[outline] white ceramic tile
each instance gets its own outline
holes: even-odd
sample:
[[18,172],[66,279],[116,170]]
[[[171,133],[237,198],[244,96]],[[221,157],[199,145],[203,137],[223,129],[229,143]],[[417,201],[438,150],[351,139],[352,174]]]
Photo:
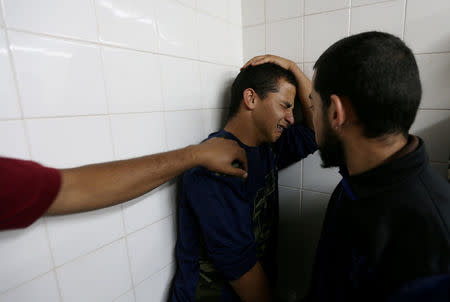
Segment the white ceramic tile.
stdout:
[[105,78],[110,112],[115,113],[139,112],[152,111],[162,111],[163,105],[161,91],[160,69],[157,56],[152,54],[104,47],[103,52],[105,74]]
[[[3,27],[5,26],[4,22],[3,11],[1,3],[0,6],[0,26]],[[240,0],[236,0],[234,1],[239,1],[240,3]]]
[[241,26],[236,25],[232,24],[228,24],[228,29],[227,44],[227,48],[222,51],[226,60],[224,62],[225,64],[232,65],[236,67],[241,67],[243,63],[243,31]]
[[106,113],[106,101],[104,93],[104,84],[101,72],[100,50],[98,46],[66,41],[14,32],[9,32],[10,45],[13,55],[24,114],[27,117],[51,116],[60,115],[78,115]]
[[207,63],[200,63],[201,86],[200,86],[205,108],[222,108],[229,107],[231,86],[238,72],[235,68],[218,65]]
[[184,147],[191,144],[198,144],[205,138],[204,133],[203,110],[194,110],[190,111],[183,111],[165,112],[165,118],[167,133],[167,142],[169,150],[171,150]]
[[[322,12],[335,10],[345,8],[350,6],[350,0],[305,0],[305,14],[310,14]],[[333,24],[332,22],[328,22],[327,25]]]
[[224,19],[228,19],[229,11],[229,6],[228,1],[220,0],[197,0],[197,9],[208,14]]
[[57,168],[65,168],[87,164],[110,161],[113,160],[113,153],[108,118],[103,116],[97,117],[80,117],[66,118],[36,119],[26,120],[26,126],[29,137],[32,159]]
[[311,156],[310,156],[303,161],[303,188],[315,191],[327,193],[331,193],[334,189],[342,177],[338,172],[338,168],[329,168],[325,169],[321,168],[321,161],[320,156],[318,151]]
[[10,58],[8,52],[5,33],[3,29],[0,29],[0,83],[3,83],[0,87],[0,97],[2,105],[2,109],[0,112],[0,119],[13,118],[20,118],[21,114],[19,105],[18,100],[17,93],[12,71],[10,62]]
[[165,134],[163,114],[162,112],[156,112],[154,113],[137,114],[115,115],[111,116],[111,124],[112,128],[115,152],[116,159],[123,159],[153,154],[165,151],[166,147],[166,143]]
[[265,21],[265,15],[264,2],[260,0],[241,0],[242,2],[242,20],[243,26],[245,26],[264,23]]
[[135,297],[133,292],[132,290],[114,300],[113,302],[135,302]]
[[449,160],[450,140],[449,130],[450,128],[450,110],[419,110],[416,119],[411,128],[410,133],[417,135],[424,140],[427,152],[430,160],[444,163]]
[[174,214],[165,219],[146,228],[128,236],[128,243],[131,266],[131,270],[133,275],[133,279],[136,285],[174,261],[174,250],[176,238],[176,224]]
[[96,0],[98,19],[100,41],[131,48],[154,51],[157,50],[158,42],[155,15],[156,17],[154,1],[136,0]]
[[279,188],[279,210],[280,224],[284,225],[288,224],[293,223],[299,219],[300,207],[300,190],[281,186]]
[[283,186],[286,186],[294,188],[300,188],[301,180],[301,163],[297,162],[279,171],[279,184]]
[[158,0],[157,21],[159,36],[159,48],[161,53],[174,55],[191,58],[197,58],[198,56],[197,42],[198,38],[196,19],[196,14],[194,9],[182,5],[174,0]]
[[229,0],[229,19],[231,23],[237,25],[241,27],[242,25],[242,9],[241,0]]
[[302,224],[306,224],[310,223],[315,226],[321,229],[323,220],[325,216],[325,212],[330,198],[330,194],[326,194],[304,190],[302,190],[302,198],[300,214],[301,216]]
[[296,280],[301,284],[300,293],[304,293],[310,281],[311,273],[316,251],[317,244],[319,239],[323,221],[325,216],[326,209],[329,201],[330,195],[302,190],[302,199],[299,226],[300,234],[297,236],[300,238],[301,246],[299,253],[303,256],[300,259],[300,264]]
[[194,8],[196,7],[196,0],[176,0],[179,2],[184,5],[189,7]]
[[46,237],[44,225],[40,219],[26,229],[5,231],[0,232],[0,293],[10,288],[17,286],[22,283],[38,276],[48,271],[52,268],[51,256],[49,248],[48,241]]
[[434,109],[450,109],[450,87],[449,83],[450,75],[450,53],[444,53],[442,54],[430,54],[416,55],[416,58],[419,70],[422,86],[422,98],[420,106],[421,108]]
[[79,256],[83,255],[119,238],[124,235],[122,215],[120,206],[117,206],[99,210],[76,214],[61,216],[54,216],[46,218],[50,241],[56,265],[61,265]]
[[5,20],[8,27],[32,31],[42,33],[51,34],[93,41],[97,40],[97,29],[93,1],[87,0],[68,0],[64,1],[52,0],[29,1],[25,0],[3,0],[4,8]]
[[30,159],[30,157],[26,141],[26,138],[24,130],[23,123],[21,120],[15,120],[13,121],[4,121],[0,122],[0,140],[2,143],[0,146],[0,156],[12,157],[16,158],[25,159]]
[[303,57],[302,48],[302,40],[303,26],[301,18],[294,18],[296,19],[291,19],[268,24],[266,26],[266,43],[267,53],[276,55],[287,58],[295,62],[301,62]]
[[299,17],[303,15],[303,9],[304,3],[303,5],[304,0],[266,0],[266,21],[270,21],[279,20],[296,17]]
[[123,209],[124,215],[126,232],[130,233],[149,225],[170,215],[175,212],[176,206],[176,194],[177,190],[175,182],[173,182],[161,186],[142,196],[130,201],[123,205]]
[[200,73],[199,62],[171,57],[161,56],[160,59],[162,70],[162,82],[163,96],[166,110],[173,110],[196,109],[202,108],[202,99],[200,89]]
[[279,189],[280,211],[280,218],[278,232],[278,242],[277,247],[278,251],[277,264],[279,278],[278,283],[278,288],[280,300],[287,301],[293,301],[292,297],[296,296],[296,289],[299,285],[297,281],[297,276],[299,268],[299,262],[302,257],[298,257],[301,244],[299,235],[300,231],[299,227],[300,195],[300,191],[297,189],[285,188],[280,186]]
[[317,15],[306,16],[304,24],[305,28],[304,33],[305,33],[304,42],[304,62],[311,62],[316,61],[319,56],[330,46],[335,42],[342,38],[346,37],[348,33],[348,27],[349,17],[348,19],[349,10],[346,9]]
[[386,2],[368,6],[353,8],[351,14],[351,28],[350,30],[351,34],[355,34],[367,31],[377,30],[390,33],[398,37],[402,38],[403,34],[403,28],[405,8],[405,0],[398,0],[390,2]]
[[11,290],[0,296],[0,301],[5,302],[59,302],[60,300],[56,280],[53,271],[48,273],[17,288]]
[[169,298],[172,280],[175,273],[176,268],[175,264],[171,264],[150,278],[145,280],[140,284],[136,288],[136,302],[145,302],[149,301],[160,302],[168,301],[168,297]]
[[314,73],[314,64],[316,63],[304,63],[303,66],[303,70],[302,70],[309,79],[312,80]]
[[446,0],[433,0],[429,1],[413,0],[408,0],[407,3],[406,13],[405,35],[404,40],[413,51],[414,53],[435,52],[446,52],[450,51],[450,41],[449,37],[450,33],[450,25],[449,21],[450,7],[450,1]]
[[247,61],[253,57],[258,55],[262,55],[266,53],[265,48],[265,25],[259,25],[255,26],[249,27],[243,29],[243,45],[244,61]]
[[205,139],[210,133],[216,132],[223,128],[226,124],[227,120],[228,109],[206,109],[203,111],[204,117],[204,125],[205,131],[204,135]]
[[448,164],[444,163],[430,162],[431,166],[435,169],[438,174],[442,176],[445,180],[450,180],[450,176]]
[[380,2],[386,2],[386,0],[352,0],[351,5],[353,7],[357,6],[366,5],[374,4]]
[[99,302],[104,301],[111,301],[128,291],[132,285],[129,270],[125,240],[122,239],[97,251],[65,265],[57,269],[57,274],[60,285],[62,297],[65,302],[76,301],[95,301]]
[[[200,59],[208,61],[227,63],[227,52],[232,51],[233,47],[228,43],[232,41],[231,33],[229,25],[222,20],[206,15],[198,14],[199,44],[199,49]],[[232,39],[238,39],[241,38],[237,36]]]

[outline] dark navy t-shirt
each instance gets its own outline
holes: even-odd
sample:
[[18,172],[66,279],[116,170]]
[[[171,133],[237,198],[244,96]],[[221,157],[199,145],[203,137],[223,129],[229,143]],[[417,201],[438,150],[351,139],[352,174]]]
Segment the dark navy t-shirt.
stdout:
[[276,272],[275,263],[276,238],[278,218],[278,175],[277,171],[313,153],[317,148],[313,131],[305,126],[297,124],[284,131],[278,142],[271,144],[263,144],[257,147],[249,147],[243,144],[234,136],[224,130],[212,134],[208,137],[223,137],[237,141],[246,151],[248,162],[248,176],[246,180],[209,171],[200,167],[189,170],[183,175],[178,207],[178,235],[176,254],[178,267],[172,292],[171,301],[240,301],[230,286],[228,281],[237,280],[247,272],[259,261],[270,281],[274,281]]

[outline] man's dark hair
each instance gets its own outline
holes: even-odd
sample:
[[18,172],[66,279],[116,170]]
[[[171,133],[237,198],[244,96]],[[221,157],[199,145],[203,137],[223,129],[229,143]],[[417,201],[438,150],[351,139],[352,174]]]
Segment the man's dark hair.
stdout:
[[366,32],[342,39],[331,46],[320,56],[314,66],[316,73],[314,88],[321,96],[325,110],[330,104],[330,95],[335,94],[341,97],[348,97],[364,130],[364,135],[370,138],[379,137],[386,134],[401,133],[406,136],[416,116],[422,93],[418,69],[413,53],[400,39],[390,34],[379,32]]
[[253,66],[248,66],[240,72],[234,81],[231,88],[231,99],[228,118],[229,119],[236,115],[239,109],[240,104],[243,98],[243,92],[248,88],[252,88],[258,95],[263,100],[269,92],[279,92],[279,80],[283,79],[297,87],[296,79],[293,73],[273,63],[264,63],[264,64]]

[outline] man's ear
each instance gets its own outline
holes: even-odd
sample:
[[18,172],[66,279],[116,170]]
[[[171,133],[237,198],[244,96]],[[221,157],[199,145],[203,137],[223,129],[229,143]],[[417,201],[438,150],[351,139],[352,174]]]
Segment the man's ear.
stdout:
[[257,97],[258,97],[255,91],[251,88],[248,88],[243,91],[243,102],[245,106],[248,110],[252,110],[254,109],[256,105]]
[[335,130],[339,130],[339,129],[345,122],[347,117],[346,116],[346,112],[345,107],[343,103],[343,98],[334,94],[333,93],[330,97],[330,105],[328,109],[328,117],[331,127]]

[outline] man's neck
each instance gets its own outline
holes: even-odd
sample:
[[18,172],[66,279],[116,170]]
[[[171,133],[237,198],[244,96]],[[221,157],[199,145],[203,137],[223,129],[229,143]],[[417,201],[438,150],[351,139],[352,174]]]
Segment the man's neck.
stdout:
[[243,117],[239,114],[230,119],[225,126],[224,130],[232,134],[238,138],[242,143],[250,147],[258,147],[261,143],[257,138],[257,130],[254,125],[251,119]]
[[350,175],[356,175],[368,171],[385,163],[391,160],[392,156],[404,147],[407,143],[407,138],[400,134],[393,135],[390,135],[379,138],[369,139],[364,138],[348,141],[345,145],[346,164]]

